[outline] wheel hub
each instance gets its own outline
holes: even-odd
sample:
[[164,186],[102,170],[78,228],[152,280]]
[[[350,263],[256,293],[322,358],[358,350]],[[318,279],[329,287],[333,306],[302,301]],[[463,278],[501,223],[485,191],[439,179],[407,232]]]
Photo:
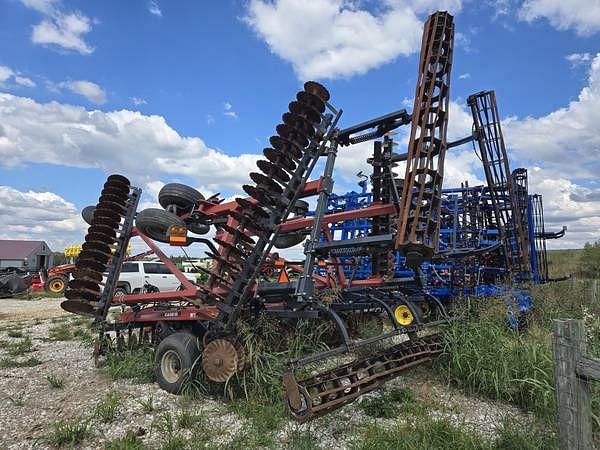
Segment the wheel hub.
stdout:
[[181,375],[181,368],[182,364],[178,354],[174,350],[169,350],[163,354],[161,361],[160,368],[164,378],[170,383],[176,383],[179,379]]

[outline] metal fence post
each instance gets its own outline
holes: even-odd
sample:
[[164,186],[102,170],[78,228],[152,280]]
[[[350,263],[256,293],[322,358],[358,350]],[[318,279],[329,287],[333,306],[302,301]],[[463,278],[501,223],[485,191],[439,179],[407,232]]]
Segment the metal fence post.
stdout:
[[560,448],[565,450],[580,449],[592,449],[592,428],[590,396],[588,382],[577,376],[577,363],[585,353],[585,334],[583,320],[554,320],[553,351],[554,349],[556,394],[557,399],[560,441]]

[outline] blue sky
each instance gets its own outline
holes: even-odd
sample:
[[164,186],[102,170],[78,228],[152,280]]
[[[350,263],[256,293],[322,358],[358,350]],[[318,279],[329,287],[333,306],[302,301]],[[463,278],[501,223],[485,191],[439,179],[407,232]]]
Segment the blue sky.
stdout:
[[[596,173],[600,168],[600,67],[600,0],[528,0],[524,1],[412,0],[361,1],[329,0],[298,1],[226,0],[221,2],[0,0],[0,107],[0,231],[0,238],[43,238],[56,248],[79,241],[85,230],[76,211],[95,202],[102,182],[108,172],[122,172],[145,189],[144,206],[151,206],[162,183],[179,180],[205,191],[236,195],[296,90],[309,78],[323,82],[332,94],[332,103],[344,109],[342,126],[412,105],[422,22],[437,8],[455,13],[456,35],[451,94],[450,137],[466,135],[471,127],[464,103],[468,95],[483,89],[495,89],[513,166],[530,168],[531,190],[543,193],[550,227],[570,226],[569,238],[554,245],[573,248],[600,237],[600,189]],[[484,178],[471,149],[467,146],[448,155],[445,187],[457,184],[461,180],[480,181]],[[354,187],[354,174],[371,152],[368,146],[357,146],[342,153],[336,180],[341,191]],[[407,138],[404,129],[398,137],[401,146]]]

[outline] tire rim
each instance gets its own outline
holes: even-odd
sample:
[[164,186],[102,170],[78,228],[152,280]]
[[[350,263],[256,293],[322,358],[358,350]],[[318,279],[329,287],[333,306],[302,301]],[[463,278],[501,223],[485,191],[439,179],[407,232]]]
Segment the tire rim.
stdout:
[[169,350],[163,354],[160,365],[161,373],[167,382],[172,383],[176,383],[180,377],[182,364],[179,355],[173,350]]
[[396,320],[400,325],[405,326],[409,325],[413,322],[414,318],[409,308],[405,305],[400,305],[395,308],[394,315]]
[[49,286],[49,290],[54,293],[59,293],[63,291],[65,287],[65,284],[63,280],[57,279],[51,282]]

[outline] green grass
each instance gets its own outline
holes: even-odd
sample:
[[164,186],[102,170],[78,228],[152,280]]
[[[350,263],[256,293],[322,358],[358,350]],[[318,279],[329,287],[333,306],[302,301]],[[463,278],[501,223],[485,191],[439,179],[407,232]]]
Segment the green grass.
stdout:
[[181,429],[190,429],[198,427],[202,427],[207,426],[206,418],[202,415],[193,412],[188,410],[182,410],[177,413],[175,420],[177,427]]
[[146,450],[147,448],[141,439],[131,431],[126,433],[126,435],[120,438],[115,439],[105,444],[105,450]]
[[10,356],[22,356],[26,354],[26,353],[30,353],[34,351],[33,344],[32,340],[30,336],[26,336],[26,337],[20,340],[9,343],[5,348]]
[[317,450],[321,448],[318,444],[320,442],[317,438],[312,432],[310,428],[303,430],[298,428],[290,431],[287,435],[288,442],[285,448],[292,450]]
[[0,359],[0,369],[22,368],[25,367],[33,367],[42,364],[42,361],[35,357],[31,357],[25,360],[21,360],[16,358],[4,358]]
[[53,424],[53,431],[46,437],[46,441],[50,446],[57,447],[75,447],[82,443],[85,440],[93,436],[91,424],[88,420],[78,417],[70,420],[61,420]]
[[135,401],[141,406],[143,411],[146,413],[150,413],[154,411],[155,407],[154,400],[152,395],[151,395],[146,399],[140,399]]
[[384,391],[379,397],[372,397],[365,399],[359,403],[360,408],[370,417],[379,418],[393,418],[403,414],[419,414],[423,412],[424,406],[417,401],[413,392],[408,388],[401,388],[395,387],[387,392]]
[[94,410],[93,417],[99,420],[103,423],[111,423],[117,418],[121,404],[121,398],[119,394],[115,392],[109,392],[102,401],[97,404]]
[[7,396],[7,397],[11,403],[15,406],[23,406],[24,404],[25,391],[21,391],[12,396]]
[[359,428],[353,437],[353,443],[352,448],[356,450],[380,450],[395,449],[399,450],[420,449],[451,450],[455,449],[478,450],[549,450],[558,448],[558,443],[555,434],[535,425],[515,423],[505,423],[501,424],[496,438],[489,440],[484,439],[476,434],[467,431],[445,419],[437,420],[425,416],[412,422],[398,423],[384,427],[375,423]]
[[457,449],[466,450],[487,449],[492,448],[480,438],[472,434],[467,433],[445,420],[435,421],[427,418],[407,424],[396,424],[388,428],[375,424],[368,425],[360,430],[354,438],[352,448],[356,450],[387,450],[391,449],[400,450],[427,449],[452,450]]
[[49,341],[68,341],[73,339],[72,331],[72,325],[65,323],[61,323],[61,324],[54,326],[49,329]]
[[111,351],[107,354],[106,367],[106,371],[113,380],[120,379],[131,379],[139,383],[149,383],[154,381],[153,368],[153,351],[148,348],[140,348],[135,350]]
[[65,383],[64,379],[57,377],[53,375],[48,375],[45,377],[51,387],[55,389],[61,389],[64,387]]
[[10,330],[9,332],[8,330],[7,336],[13,338],[20,338],[24,337],[24,333],[20,330]]
[[[578,282],[572,285],[571,281],[536,286],[531,289],[535,309],[529,320],[528,328],[522,333],[513,332],[505,326],[505,309],[503,300],[491,298],[479,301],[474,314],[452,323],[445,331],[447,342],[446,353],[437,364],[438,372],[446,381],[462,388],[469,393],[512,403],[550,422],[554,421],[556,414],[551,338],[552,332],[552,320],[556,318],[585,318],[589,338],[588,347],[591,354],[600,354],[600,305],[590,305],[585,282]],[[600,408],[600,388],[596,383],[592,388],[592,401],[597,425]]]

